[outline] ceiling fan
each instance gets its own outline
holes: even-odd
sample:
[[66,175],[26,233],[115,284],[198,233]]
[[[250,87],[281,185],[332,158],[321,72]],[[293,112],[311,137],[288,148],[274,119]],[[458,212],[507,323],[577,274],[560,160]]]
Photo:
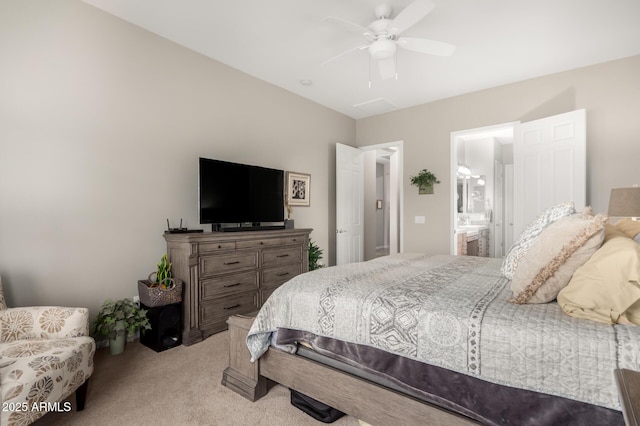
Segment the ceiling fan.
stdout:
[[378,18],[365,27],[339,17],[325,17],[322,21],[340,28],[348,32],[361,34],[368,43],[357,46],[327,60],[322,65],[326,64],[352,52],[360,50],[368,50],[371,59],[377,60],[380,74],[382,79],[397,78],[396,67],[396,57],[398,47],[411,51],[426,54],[442,56],[451,56],[455,50],[455,46],[448,43],[421,38],[407,37],[400,37],[402,33],[423,19],[435,6],[430,0],[415,0],[391,19],[392,9],[388,4],[383,4],[374,8],[374,15]]

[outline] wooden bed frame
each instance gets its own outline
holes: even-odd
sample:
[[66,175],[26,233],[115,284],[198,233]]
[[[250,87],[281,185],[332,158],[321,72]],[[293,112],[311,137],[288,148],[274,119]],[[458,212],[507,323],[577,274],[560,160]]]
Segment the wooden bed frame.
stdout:
[[236,315],[229,318],[229,366],[223,373],[222,384],[253,402],[265,395],[274,382],[298,391],[350,415],[371,424],[415,425],[420,424],[451,426],[478,425],[475,421],[439,407],[424,402],[361,378],[349,374],[311,360],[270,347],[268,351],[255,363],[250,363],[250,354],[246,344],[246,337],[254,319],[253,316]]

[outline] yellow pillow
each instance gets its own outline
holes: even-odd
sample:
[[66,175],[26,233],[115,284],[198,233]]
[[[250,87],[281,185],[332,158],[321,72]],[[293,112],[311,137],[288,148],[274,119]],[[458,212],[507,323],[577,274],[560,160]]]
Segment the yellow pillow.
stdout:
[[617,236],[609,239],[591,257],[587,262],[575,271],[568,285],[559,292],[557,300],[562,309],[570,316],[608,323],[617,323],[626,316],[631,322],[640,325],[640,290],[640,245],[625,236]]
[[628,238],[628,236],[620,229],[608,222],[607,222],[605,226],[605,233],[604,242],[606,242],[615,237],[623,237]]
[[625,218],[615,223],[615,227],[623,232],[630,238],[634,239],[640,232],[640,221],[635,221],[629,218]]

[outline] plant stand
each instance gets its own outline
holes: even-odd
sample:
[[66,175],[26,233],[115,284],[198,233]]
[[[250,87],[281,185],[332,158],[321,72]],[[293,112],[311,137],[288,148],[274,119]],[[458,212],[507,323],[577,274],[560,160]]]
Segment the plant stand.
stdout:
[[433,184],[426,184],[419,186],[419,194],[434,194],[434,188]]
[[156,307],[151,307],[141,304],[142,308],[147,310],[147,317],[151,325],[151,329],[142,331],[140,337],[140,343],[157,352],[160,352],[178,346],[182,343],[182,307],[181,303],[175,303]]

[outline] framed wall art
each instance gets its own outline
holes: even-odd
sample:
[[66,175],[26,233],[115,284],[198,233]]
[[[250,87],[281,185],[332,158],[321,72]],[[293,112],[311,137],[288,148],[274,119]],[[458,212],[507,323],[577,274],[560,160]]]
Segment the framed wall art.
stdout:
[[291,172],[287,171],[286,174],[286,201],[289,206],[310,206],[310,174]]

